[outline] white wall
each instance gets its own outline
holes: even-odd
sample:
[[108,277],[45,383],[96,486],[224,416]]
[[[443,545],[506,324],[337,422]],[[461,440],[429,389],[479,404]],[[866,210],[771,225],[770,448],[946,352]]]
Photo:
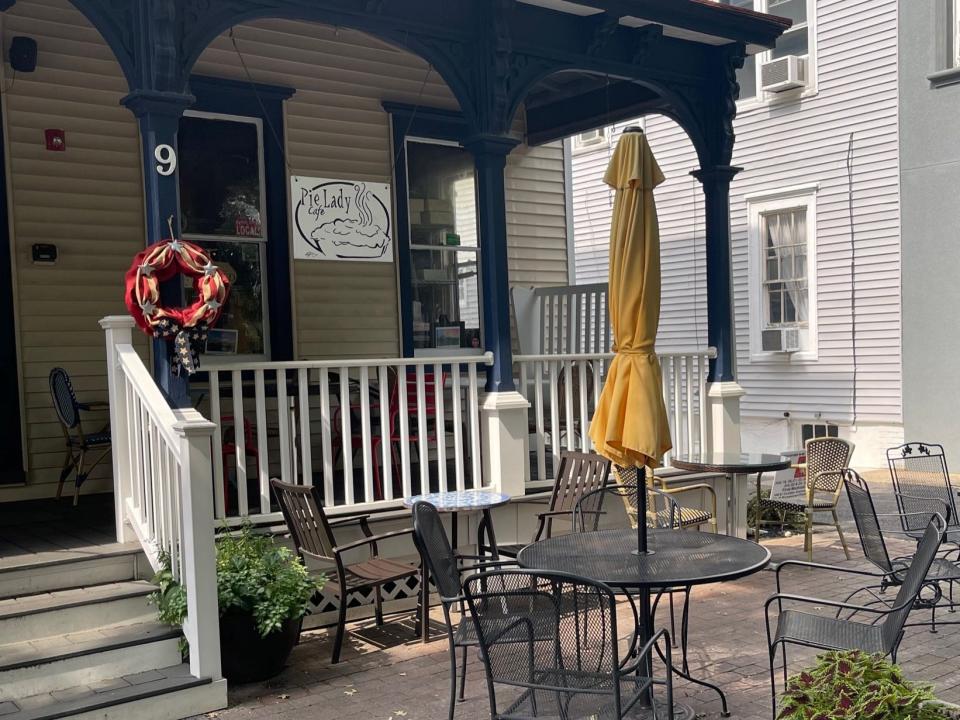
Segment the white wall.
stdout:
[[[732,163],[745,169],[732,183],[731,213],[737,341],[738,379],[748,393],[741,402],[744,420],[762,425],[781,422],[785,411],[797,422],[815,419],[864,426],[901,426],[900,225],[897,108],[897,0],[881,0],[868,4],[834,0],[816,0],[817,93],[778,104],[743,105],[734,127],[738,136]],[[818,291],[817,360],[798,362],[780,358],[767,361],[752,361],[749,352],[750,306],[746,196],[809,184],[818,184],[816,228]],[[706,342],[703,267],[702,197],[686,173],[696,165],[692,147],[680,129],[662,118],[648,119],[646,133],[668,180],[656,193],[661,224],[664,277],[663,309],[658,347]],[[602,148],[574,157],[573,175],[577,282],[605,280],[606,242],[611,201],[600,179],[610,150]],[[856,355],[854,359],[851,290],[851,231],[855,247]],[[854,140],[852,198],[848,191],[846,155],[851,132]]]

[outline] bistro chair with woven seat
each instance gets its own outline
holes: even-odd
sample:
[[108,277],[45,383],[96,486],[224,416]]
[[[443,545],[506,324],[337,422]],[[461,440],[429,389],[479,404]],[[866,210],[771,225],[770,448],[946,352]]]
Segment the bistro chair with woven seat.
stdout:
[[938,444],[913,442],[886,450],[887,459],[904,533],[915,540],[919,540],[925,530],[923,519],[915,513],[943,512],[944,504],[948,509],[946,542],[953,546],[960,545],[960,518],[957,513],[955,497],[957,489],[952,487],[943,446]]
[[[559,468],[547,510],[537,514],[538,525],[531,541],[535,542],[552,537],[554,532],[554,523],[558,521],[564,523],[564,527],[570,527],[573,520],[573,512],[582,497],[606,486],[608,481],[611,464],[609,460],[597,454],[564,451],[561,455]],[[600,493],[592,495],[595,505],[588,508],[585,504],[580,507],[581,514],[589,514],[588,526],[594,531],[598,526],[602,511],[601,505],[604,495]],[[503,556],[515,558],[525,543],[498,545],[498,553]]]
[[[368,524],[369,515],[330,520],[326,516],[317,487],[288,484],[272,478],[271,483],[298,554],[311,570],[323,570],[327,577],[323,590],[324,595],[332,594],[337,597],[339,610],[332,662],[339,663],[346,621],[346,614],[349,595],[355,591],[374,590],[375,616],[377,625],[383,625],[382,585],[420,576],[422,570],[414,564],[383,557],[379,553],[378,542],[393,538],[412,535],[412,529],[407,529],[374,535]],[[346,543],[338,543],[333,534],[333,528],[341,528],[356,523],[364,536],[360,539]],[[350,563],[343,558],[346,552],[369,547],[368,559]],[[425,583],[420,582],[421,590],[418,607],[423,607]],[[422,614],[419,609],[416,617],[421,618]],[[319,601],[319,595],[313,599],[315,603]]]
[[[848,602],[783,593],[780,574],[786,567],[800,567],[809,571],[828,570],[834,577],[823,576],[829,582],[834,582],[837,573],[878,578],[884,574],[846,567],[788,560],[778,565],[775,572],[777,593],[768,598],[764,606],[768,644],[773,716],[776,717],[776,694],[775,663],[777,648],[783,649],[783,681],[787,682],[787,664],[786,645],[791,644],[824,650],[857,650],[890,657],[895,662],[909,613],[915,605],[945,533],[945,520],[940,514],[931,516],[916,552],[903,575],[896,597],[886,606],[859,605]],[[864,622],[784,608],[784,603],[808,605],[867,614],[873,620]],[[772,626],[771,608],[776,605],[776,626]],[[804,583],[810,583],[810,575],[804,572]]]
[[[637,634],[637,606],[628,598],[629,611],[623,620],[631,634],[623,655],[617,631],[619,623],[617,597],[613,589],[602,583],[568,574],[520,570],[499,570],[468,576],[464,586],[485,669],[492,720],[573,719],[619,720],[651,695],[664,694],[654,706],[665,712],[654,717],[672,717],[672,674],[668,631],[660,630],[641,646]],[[665,654],[664,679],[652,678],[652,652],[655,646]]]
[[[662,526],[665,519],[664,513],[676,510],[677,514],[673,519],[676,529],[700,528],[706,525],[711,532],[717,532],[717,501],[715,489],[709,483],[698,483],[672,488],[661,482],[657,493],[672,496],[676,501],[675,505],[660,503],[662,509],[654,511],[654,506],[648,506],[650,512],[659,512],[658,525]],[[614,476],[618,484],[633,486],[637,483],[637,468],[616,466],[614,470]],[[632,522],[636,523],[637,508],[632,504],[627,510]],[[636,498],[635,494],[622,494],[625,503],[635,502]],[[691,496],[688,505],[683,504],[682,498],[694,494],[698,495],[695,501]]]
[[[453,551],[436,508],[428,502],[420,501],[413,505],[414,540],[432,579],[439,593],[445,621],[449,647],[450,667],[450,677],[449,720],[453,720],[457,696],[457,648],[461,648],[461,662],[459,699],[463,700],[465,690],[467,649],[478,645],[475,626],[465,611],[465,598],[463,594],[462,579],[464,573],[514,564],[512,560],[492,561],[486,556],[460,554]],[[459,620],[454,619],[454,613],[459,613]],[[474,561],[470,564],[463,564],[464,560]]]
[[[877,513],[869,487],[864,479],[854,470],[849,469],[844,472],[844,482],[865,557],[882,572],[879,583],[856,589],[845,598],[845,602],[849,602],[858,594],[866,594],[872,599],[866,604],[890,604],[883,595],[890,587],[900,587],[913,556],[890,557],[880,522],[880,517],[896,517],[902,522],[902,513]],[[945,558],[937,557],[933,561],[925,579],[928,595],[918,598],[917,607],[931,609],[930,621],[916,624],[930,625],[932,633],[937,631],[936,610],[943,596],[942,586],[946,584],[948,588],[949,606],[953,611],[953,583],[960,580],[960,565]],[[949,508],[941,503],[939,510],[946,519],[949,515]],[[929,521],[931,512],[915,512]],[[943,624],[959,624],[951,621]],[[842,611],[838,609],[837,614],[838,618]]]
[[777,511],[783,517],[788,513],[801,513],[805,516],[804,535],[804,549],[810,562],[813,558],[813,528],[816,514],[830,512],[846,557],[851,557],[837,514],[837,505],[843,488],[841,471],[848,466],[855,444],[843,439],[834,437],[809,438],[805,443],[805,463],[795,467],[804,472],[804,484],[795,494],[771,498],[761,496],[761,476],[757,476],[756,498],[758,506],[755,515],[755,537],[759,543],[763,511],[770,509]]
[[[81,413],[94,410],[101,410],[109,408],[109,402],[79,402],[74,391],[69,375],[63,368],[56,367],[49,373],[49,386],[55,410],[64,434],[66,449],[65,459],[61,471],[56,496],[57,500],[61,498],[64,483],[72,472],[76,472],[73,504],[77,506],[80,487],[86,480],[93,469],[104,459],[111,449],[111,436],[109,424],[105,425],[95,433],[87,434],[83,428]],[[92,462],[88,462],[88,453],[97,455]]]

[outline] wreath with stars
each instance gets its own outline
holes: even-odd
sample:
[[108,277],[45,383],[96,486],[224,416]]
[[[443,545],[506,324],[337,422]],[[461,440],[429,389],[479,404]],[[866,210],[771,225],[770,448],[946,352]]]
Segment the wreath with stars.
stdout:
[[[182,368],[192,375],[198,369],[198,350],[206,340],[207,331],[219,318],[228,296],[230,283],[225,273],[212,262],[208,253],[193,243],[174,238],[154,243],[136,255],[126,275],[125,300],[128,310],[139,328],[153,338],[174,339],[173,371],[178,374]],[[183,274],[193,279],[195,301],[186,307],[168,308],[160,304],[160,284],[178,274]]]

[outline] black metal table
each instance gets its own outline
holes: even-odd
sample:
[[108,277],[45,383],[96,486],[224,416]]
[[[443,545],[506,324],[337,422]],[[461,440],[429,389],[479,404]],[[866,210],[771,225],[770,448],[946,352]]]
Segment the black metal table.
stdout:
[[[603,582],[624,593],[636,592],[639,598],[640,631],[642,639],[650,637],[653,631],[649,602],[650,591],[689,585],[700,585],[734,580],[758,572],[768,565],[771,557],[768,549],[744,539],[717,534],[661,529],[648,531],[648,554],[636,554],[636,533],[631,529],[613,529],[587,533],[575,533],[552,538],[528,545],[520,551],[516,562],[523,568],[565,572]],[[720,695],[725,717],[727,713],[725,696],[719,687],[691,676],[675,666],[674,672],[687,680],[714,690]],[[693,711],[688,708],[678,708],[676,717],[693,717]]]
[[765,472],[777,471],[790,468],[793,461],[779,454],[706,452],[683,454],[672,457],[671,463],[673,467],[694,472],[711,472],[722,473],[728,477],[724,518],[726,523],[717,522],[720,527],[726,526],[726,534],[742,538],[747,538],[747,523],[746,510],[748,498],[748,475],[756,473],[758,478]]

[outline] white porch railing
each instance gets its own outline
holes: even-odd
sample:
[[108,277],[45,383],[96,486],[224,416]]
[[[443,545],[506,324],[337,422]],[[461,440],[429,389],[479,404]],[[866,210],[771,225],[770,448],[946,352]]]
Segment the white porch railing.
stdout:
[[[589,434],[589,424],[599,396],[607,368],[614,355],[610,353],[519,355],[513,358],[518,367],[519,389],[530,404],[529,416],[530,454],[528,485],[546,485],[553,482],[561,451],[590,451],[593,447]],[[708,348],[659,353],[663,379],[663,390],[674,448],[664,460],[668,465],[672,454],[709,450],[710,438],[707,427],[706,388],[709,358],[715,357],[715,349]]]
[[128,317],[108,317],[100,322],[106,333],[117,538],[120,543],[130,540],[128,528],[132,529],[154,570],[160,569],[163,557],[168,558],[174,577],[186,588],[188,613],[182,629],[189,644],[191,674],[199,678],[221,679],[218,625],[210,620],[218,617],[212,495],[209,490],[211,482],[211,440],[215,426],[194,410],[171,410],[132,344],[133,321]]
[[286,482],[318,485],[326,507],[333,512],[399,506],[403,497],[426,492],[482,488],[479,394],[479,370],[494,361],[490,353],[478,356],[212,364],[208,360],[201,369],[208,373],[208,383],[192,382],[199,408],[216,426],[213,438],[214,513],[217,519],[233,524],[249,519],[258,522],[276,521],[282,517],[271,505],[269,478],[278,477]]

